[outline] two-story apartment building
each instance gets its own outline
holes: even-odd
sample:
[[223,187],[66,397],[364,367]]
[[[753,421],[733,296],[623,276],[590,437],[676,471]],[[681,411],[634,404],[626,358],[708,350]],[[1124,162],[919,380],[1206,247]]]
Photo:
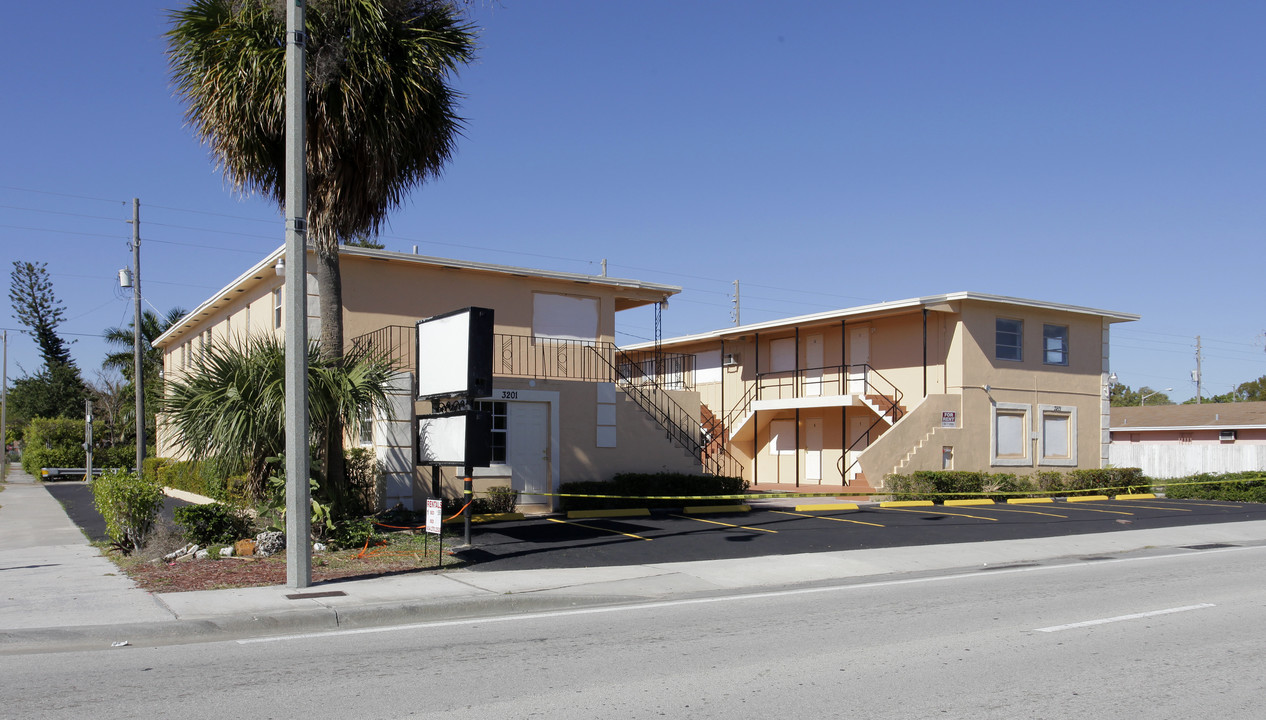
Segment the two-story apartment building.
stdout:
[[[345,342],[369,344],[393,356],[399,369],[393,400],[394,417],[372,418],[367,431],[348,442],[374,447],[386,471],[385,506],[417,507],[434,492],[456,493],[459,485],[452,469],[434,483],[429,467],[418,467],[415,416],[431,411],[429,403],[416,401],[414,341],[416,321],[471,305],[495,310],[494,390],[484,401],[494,416],[492,467],[476,469],[476,492],[493,485],[509,485],[519,490],[521,505],[552,508],[559,483],[574,480],[607,480],[616,472],[700,471],[696,419],[693,431],[681,428],[699,415],[697,395],[617,382],[617,366],[628,364],[613,343],[617,311],[664,302],[681,288],[631,280],[488,264],[345,246],[340,252]],[[196,368],[208,348],[220,343],[235,343],[254,333],[284,333],[284,248],[271,253],[197,307],[154,342],[163,352],[167,377]],[[308,275],[308,337],[319,337],[318,299],[320,291],[314,275]],[[160,426],[157,449],[161,456],[177,456],[170,429]]]
[[[687,371],[665,362],[659,378],[689,386],[699,393],[706,451],[731,455],[747,480],[758,487],[846,487],[859,493],[882,489],[885,475],[931,469],[957,469],[1026,474],[1047,469],[1098,468],[1107,463],[1109,417],[1106,395],[1111,324],[1139,319],[1135,315],[1025,299],[961,292],[878,304],[736,327],[662,341],[658,351],[694,359]],[[656,351],[652,344],[640,344],[628,350],[645,355]]]

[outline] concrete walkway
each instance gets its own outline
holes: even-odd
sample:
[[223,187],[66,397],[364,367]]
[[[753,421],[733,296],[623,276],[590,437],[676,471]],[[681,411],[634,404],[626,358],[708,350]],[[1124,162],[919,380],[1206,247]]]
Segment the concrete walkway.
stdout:
[[703,595],[720,592],[837,581],[842,579],[992,566],[1219,543],[1250,545],[1266,543],[1266,520],[1035,539],[815,553],[742,559],[571,569],[486,572],[459,570],[439,574],[421,573],[352,581],[334,581],[299,590],[279,586],[196,592],[151,594],[139,589],[89,543],[45,489],[27,476],[13,473],[0,498],[0,653],[107,648],[120,641],[138,645],[375,626]]
[[10,466],[8,480],[0,496],[0,631],[15,628],[34,628],[161,621],[171,620],[173,616],[150,594],[140,589],[93,546],[46,489],[18,467]]

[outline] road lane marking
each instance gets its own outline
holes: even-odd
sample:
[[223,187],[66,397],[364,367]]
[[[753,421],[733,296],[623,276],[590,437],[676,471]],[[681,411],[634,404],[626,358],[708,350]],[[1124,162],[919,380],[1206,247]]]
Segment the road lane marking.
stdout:
[[370,634],[460,626],[472,626],[496,623],[651,610],[663,608],[760,600],[805,595],[848,592],[885,587],[948,582],[973,581],[1018,573],[1056,571],[1120,563],[1152,562],[1161,560],[1185,558],[1208,553],[1262,551],[1266,546],[1249,546],[1139,557],[1077,562],[1031,567],[1006,568],[987,573],[937,575],[933,576],[749,593],[582,608],[565,610],[510,614],[381,626],[237,639],[236,644],[243,645]]
[[690,516],[672,514],[671,516],[683,519],[688,519],[701,522],[718,525],[731,528],[758,531],[776,534],[779,532],[774,530],[732,524]]
[[1215,607],[1216,605],[1209,603],[1200,604],[1132,614],[1125,615],[1036,629],[1037,632],[1045,632],[1049,633],[1139,619]]
[[881,524],[853,520],[849,519],[826,516],[814,515],[804,513],[784,511],[770,511],[777,514],[790,515],[800,517],[804,517],[829,520],[850,523],[879,527],[887,527]]
[[601,531],[624,536],[635,539],[647,541],[652,541],[652,539],[637,535],[583,523],[573,522],[552,518],[545,518],[549,521],[564,524],[573,525],[589,529]]

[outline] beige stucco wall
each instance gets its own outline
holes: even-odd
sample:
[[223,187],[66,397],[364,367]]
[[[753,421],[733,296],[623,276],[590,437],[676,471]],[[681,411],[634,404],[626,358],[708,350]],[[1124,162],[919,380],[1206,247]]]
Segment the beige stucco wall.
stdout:
[[[667,441],[665,431],[621,390],[616,387],[616,443],[614,447],[599,447],[596,425],[600,393],[598,383],[557,380],[530,380],[523,378],[494,378],[493,401],[513,392],[523,399],[506,402],[546,402],[549,406],[551,433],[556,432],[556,437],[547,437],[548,493],[555,493],[562,483],[587,480],[606,481],[617,473],[700,472],[699,459]],[[474,490],[478,495],[493,486],[514,486],[513,468],[505,464],[475,470]],[[421,500],[430,496],[431,472],[429,467],[419,467],[415,479],[415,506],[421,506]],[[452,497],[461,495],[462,486],[457,469],[445,468],[442,473],[442,493]],[[692,410],[698,411],[697,395],[688,391],[673,394],[687,411],[691,411],[691,397],[695,398]],[[419,402],[416,410],[422,414],[429,410],[429,403]],[[557,498],[547,498],[547,507],[558,508]]]
[[[1102,392],[1102,321],[1099,317],[1031,308],[1004,306],[986,303],[963,303],[962,366],[963,424],[974,439],[959,457],[965,467],[1024,474],[1044,469],[1098,468],[1101,459],[1100,407]],[[1036,440],[1029,440],[1029,462],[1022,465],[1002,465],[991,462],[993,410],[998,403],[1024,405],[1033,409],[1028,415],[1030,433],[1040,431],[1039,406],[1076,408],[1077,461],[1075,465],[1043,463],[1037,456]],[[995,360],[996,320],[1001,317],[1023,320],[1022,361]],[[1044,324],[1068,326],[1068,366],[1043,364],[1042,335]]]

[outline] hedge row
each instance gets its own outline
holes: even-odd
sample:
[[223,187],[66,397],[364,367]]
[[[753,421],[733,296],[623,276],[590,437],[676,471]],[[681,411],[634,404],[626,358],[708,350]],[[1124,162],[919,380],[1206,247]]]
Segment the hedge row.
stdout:
[[[626,496],[621,498],[599,497],[561,497],[561,509],[566,510],[584,510],[638,508],[675,508],[693,504],[739,504],[743,500],[702,500],[676,499],[681,496],[709,496],[742,494],[748,485],[742,478],[705,475],[692,475],[677,473],[659,473],[653,474],[627,473],[615,475],[611,481],[578,481],[560,484],[559,494]],[[672,496],[671,499],[647,500],[647,496]]]
[[1266,474],[1259,472],[1242,472],[1222,474],[1202,474],[1166,481],[1165,493],[1168,498],[1222,500],[1226,501],[1266,503]]
[[1151,481],[1143,475],[1140,468],[1107,468],[1103,469],[1072,470],[1065,473],[1050,471],[1021,476],[1010,473],[991,473],[960,471],[920,471],[907,475],[888,475],[885,488],[897,500],[927,500],[942,501],[952,499],[988,498],[1000,501],[1015,497],[1038,495],[1081,495],[1111,493],[1139,493],[1152,491]]

